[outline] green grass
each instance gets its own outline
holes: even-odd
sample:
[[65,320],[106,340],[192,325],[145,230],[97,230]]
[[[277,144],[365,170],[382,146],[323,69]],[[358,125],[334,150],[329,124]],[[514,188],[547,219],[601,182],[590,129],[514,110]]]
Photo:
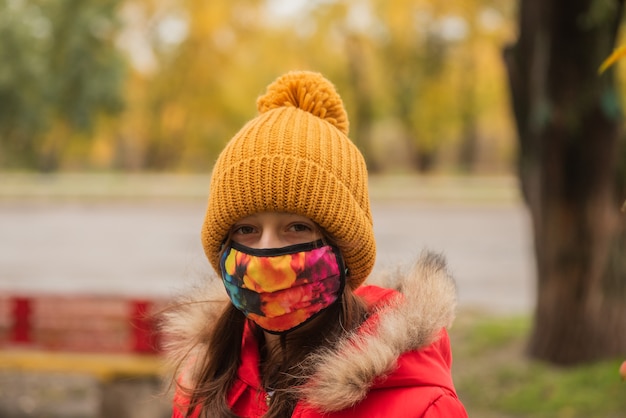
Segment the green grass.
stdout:
[[611,418],[626,417],[626,382],[621,381],[618,371],[621,359],[573,368],[560,368],[528,359],[524,352],[530,327],[530,319],[520,317],[497,318],[473,313],[461,313],[457,322],[450,332],[454,358],[453,373],[457,390],[471,417],[489,417],[586,418],[592,417]]

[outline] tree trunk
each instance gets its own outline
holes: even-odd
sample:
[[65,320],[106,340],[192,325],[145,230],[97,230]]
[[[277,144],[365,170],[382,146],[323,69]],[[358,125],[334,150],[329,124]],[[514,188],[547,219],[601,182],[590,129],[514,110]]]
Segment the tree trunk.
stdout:
[[463,77],[459,96],[462,128],[462,132],[461,143],[459,149],[459,167],[463,172],[470,173],[474,172],[478,165],[478,148],[477,107],[476,93],[474,83],[476,74],[475,63],[472,57],[466,57],[464,61],[464,69],[465,77]]
[[363,154],[369,173],[375,173],[380,171],[379,163],[373,158],[372,145],[372,122],[374,118],[373,102],[370,84],[368,80],[367,73],[368,66],[366,60],[363,43],[355,34],[346,39],[346,55],[348,59],[348,64],[349,80],[351,83],[355,98],[354,103],[355,109],[351,123],[355,128],[352,138]]
[[623,175],[625,144],[620,131],[622,113],[612,71],[598,76],[597,68],[614,48],[624,0],[609,2],[589,0],[520,0],[518,41],[505,52],[519,141],[519,175],[522,191],[532,218],[537,268],[537,301],[529,351],[532,357],[563,365],[571,365],[626,354],[626,215],[619,211],[625,195]]

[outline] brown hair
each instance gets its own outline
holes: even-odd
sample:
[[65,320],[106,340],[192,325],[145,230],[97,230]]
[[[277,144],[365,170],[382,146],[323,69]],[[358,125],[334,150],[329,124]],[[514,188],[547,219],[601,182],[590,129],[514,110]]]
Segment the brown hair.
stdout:
[[[280,343],[271,349],[265,342],[265,336],[261,328],[250,322],[258,344],[261,357],[261,377],[263,386],[266,391],[273,391],[269,409],[264,418],[279,418],[291,415],[299,399],[297,388],[305,384],[314,372],[312,362],[306,361],[307,357],[318,350],[330,348],[338,342],[341,337],[354,330],[366,319],[368,313],[366,303],[356,295],[350,286],[345,286],[341,297],[308,324],[291,332],[280,335]],[[229,302],[215,323],[214,327],[202,343],[208,343],[208,349],[195,360],[198,364],[190,387],[177,380],[176,385],[189,399],[186,416],[191,417],[197,408],[201,409],[199,417],[238,418],[227,405],[227,396],[236,378],[241,356],[241,347],[246,316]],[[324,244],[337,247],[336,240],[315,222],[315,227],[320,235]],[[223,241],[220,256],[231,243],[232,231],[231,230]],[[178,371],[184,365],[178,364]]]
[[[346,286],[342,295],[338,302],[329,307],[307,326],[280,336],[280,344],[271,350],[265,343],[263,331],[251,323],[258,341],[262,360],[261,369],[262,382],[267,391],[274,391],[266,418],[290,417],[299,399],[297,388],[303,385],[314,374],[310,362],[305,361],[308,356],[320,349],[332,347],[342,336],[358,327],[365,319],[367,315],[366,305],[353,291],[350,287]],[[201,408],[200,417],[237,418],[227,405],[227,395],[235,380],[240,361],[242,337],[246,316],[229,303],[218,319],[209,339],[208,349],[197,360],[199,364],[191,388],[180,382],[175,383],[190,401],[186,416],[192,416],[197,408]]]

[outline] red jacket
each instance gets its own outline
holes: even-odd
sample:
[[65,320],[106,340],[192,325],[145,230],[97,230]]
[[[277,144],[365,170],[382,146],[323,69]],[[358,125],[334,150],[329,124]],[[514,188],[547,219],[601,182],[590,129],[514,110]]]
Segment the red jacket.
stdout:
[[[301,401],[296,405],[292,417],[303,418],[392,417],[415,418],[445,418],[468,417],[456,394],[450,372],[452,360],[448,335],[444,327],[451,319],[455,299],[454,284],[445,272],[445,266],[425,264],[416,266],[412,280],[402,282],[402,297],[396,291],[373,286],[363,286],[355,291],[369,303],[373,313],[361,327],[356,336],[349,337],[332,353],[317,361],[316,370]],[[242,417],[262,417],[267,409],[258,366],[260,357],[253,334],[247,326],[243,337],[241,363],[238,373],[238,378],[230,392],[228,401],[234,413]],[[186,400],[177,393],[175,403],[186,405]],[[173,418],[183,418],[183,414],[175,406]]]

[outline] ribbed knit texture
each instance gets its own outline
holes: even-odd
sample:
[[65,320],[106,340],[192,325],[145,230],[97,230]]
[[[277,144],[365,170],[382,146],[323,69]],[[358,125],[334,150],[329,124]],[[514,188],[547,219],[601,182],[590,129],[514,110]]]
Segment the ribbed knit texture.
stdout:
[[244,126],[231,140],[219,156],[212,173],[208,206],[201,234],[205,252],[214,269],[219,272],[219,251],[232,225],[240,219],[258,212],[289,212],[308,217],[321,226],[335,240],[343,255],[349,271],[348,283],[353,288],[358,287],[372,270],[376,251],[367,185],[367,169],[361,153],[347,137],[349,124],[343,104],[333,85],[320,74],[311,72],[290,72],[277,79],[257,101],[259,115]]

